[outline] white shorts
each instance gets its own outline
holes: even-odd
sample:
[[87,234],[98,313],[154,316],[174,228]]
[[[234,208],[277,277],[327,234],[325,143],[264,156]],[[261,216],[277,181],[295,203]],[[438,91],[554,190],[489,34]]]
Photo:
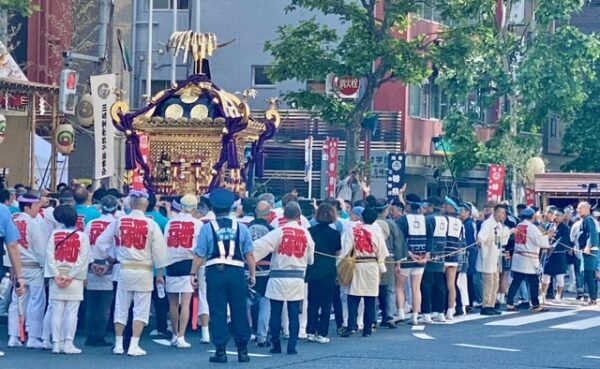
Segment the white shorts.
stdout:
[[458,267],[458,262],[445,262],[444,265],[445,268],[450,267]]
[[127,291],[117,286],[115,305],[114,318],[114,323],[119,323],[125,325],[127,325],[131,303],[133,302],[133,320],[142,322],[146,325],[148,324],[149,320],[152,292],[143,292]]
[[[564,287],[565,283],[565,274],[559,274],[554,276],[556,277],[557,287]],[[551,275],[544,274],[542,277],[542,283],[545,284],[549,284],[551,280]]]
[[166,276],[166,284],[165,289],[167,293],[193,293],[194,290],[191,284],[190,277],[188,276],[184,276],[172,277]]
[[400,273],[401,271],[401,275],[406,277],[419,275],[423,275],[424,273],[425,268],[423,267],[419,267],[417,268],[401,268]]
[[199,316],[202,315],[209,315],[209,308],[207,300],[207,290],[205,272],[205,266],[202,266],[198,273],[198,280],[199,288],[198,286],[199,294],[199,308],[198,312]]

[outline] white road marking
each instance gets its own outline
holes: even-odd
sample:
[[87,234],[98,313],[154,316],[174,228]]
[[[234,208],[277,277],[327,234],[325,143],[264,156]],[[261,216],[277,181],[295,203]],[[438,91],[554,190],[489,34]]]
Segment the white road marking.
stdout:
[[[455,316],[453,320],[450,320],[446,321],[446,324],[451,325],[469,321],[473,321],[476,320],[489,318],[494,317],[499,317],[497,316],[488,316],[475,313],[472,314],[470,314],[456,317]],[[501,316],[505,316],[515,314],[518,312],[502,312]]]
[[424,325],[414,325],[416,326],[412,326],[411,330],[414,331],[422,331],[426,328],[425,327]]
[[169,340],[163,339],[153,339],[153,343],[154,342],[160,345],[167,346],[171,346],[171,342]]
[[[248,356],[253,357],[260,357],[262,358],[271,357],[271,355],[259,354],[249,353]],[[237,352],[227,351],[226,352],[227,355],[237,356]],[[215,353],[215,350],[207,350],[208,353]]]
[[455,346],[457,346],[469,348],[474,348],[490,350],[498,351],[511,352],[519,352],[522,350],[518,349],[504,348],[500,347],[484,346],[468,344],[455,344]]
[[555,329],[576,330],[583,330],[588,329],[594,327],[600,326],[600,316],[591,318],[575,321],[563,324],[552,326],[551,328]]
[[484,325],[497,326],[510,326],[514,327],[534,323],[560,318],[576,315],[576,311],[569,310],[571,311],[559,312],[545,312],[509,319],[500,320],[487,323]]
[[589,359],[593,359],[600,360],[600,356],[583,356],[583,358]]
[[425,333],[413,333],[414,336],[420,339],[427,340],[434,340],[435,338]]

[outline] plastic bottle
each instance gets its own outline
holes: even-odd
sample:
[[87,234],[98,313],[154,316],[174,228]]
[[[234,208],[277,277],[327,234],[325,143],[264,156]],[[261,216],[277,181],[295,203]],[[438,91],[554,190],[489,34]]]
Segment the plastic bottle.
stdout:
[[4,277],[2,279],[0,283],[0,300],[7,298],[11,291],[12,286],[12,282],[10,278],[10,274],[6,273]]
[[165,298],[165,289],[163,285],[162,284],[158,284],[157,287],[157,293],[159,298],[161,299]]

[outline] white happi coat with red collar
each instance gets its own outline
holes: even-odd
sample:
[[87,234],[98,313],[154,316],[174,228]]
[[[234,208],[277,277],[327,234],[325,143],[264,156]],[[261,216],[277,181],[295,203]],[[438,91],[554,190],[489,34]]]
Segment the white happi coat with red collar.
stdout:
[[353,228],[346,230],[342,236],[342,241],[344,248],[348,253],[352,250],[357,261],[355,265],[354,274],[348,292],[349,295],[360,296],[378,296],[379,286],[381,275],[387,271],[385,260],[389,254],[380,227],[375,224],[370,225],[366,224],[360,224]]
[[[113,215],[107,214],[103,214],[100,218],[90,221],[85,227],[84,233],[88,236],[91,250],[90,264],[96,260],[103,261],[110,257],[109,250],[101,250],[95,246],[98,239],[104,232],[116,219]],[[92,272],[88,273],[88,278],[87,289],[95,291],[113,291],[113,282],[112,267],[107,273],[102,276],[98,276]]]
[[265,295],[268,298],[280,301],[296,301],[304,299],[304,278],[307,266],[312,264],[314,260],[314,242],[308,230],[296,222],[289,222],[282,227],[276,229],[259,239],[254,241],[255,248],[254,253],[257,262],[271,253],[271,269]]
[[164,233],[168,249],[169,261],[169,265],[180,261],[193,259],[194,255],[194,249],[197,243],[197,238],[203,225],[202,221],[193,217],[191,214],[185,213],[179,213],[171,219],[166,225]]
[[159,226],[142,212],[134,209],[130,214],[126,215],[112,223],[98,239],[95,246],[102,250],[108,250],[114,247],[114,254],[120,265],[120,271],[117,279],[119,287],[127,291],[142,292],[150,292],[154,290],[153,275],[153,267],[158,268],[166,267],[169,263],[169,259],[165,240]]
[[43,270],[45,262],[46,247],[48,243],[49,235],[37,217],[33,218],[26,213],[22,212],[14,215],[13,220],[19,232],[20,236],[19,246],[22,266],[24,272],[24,276],[29,286],[33,284],[39,285],[43,285]]
[[60,229],[52,232],[47,248],[47,256],[45,266],[45,278],[52,278],[59,276],[71,277],[73,280],[69,286],[65,288],[60,288],[52,279],[50,285],[50,300],[56,300],[83,301],[83,287],[84,281],[87,277],[90,254],[90,250],[89,239],[84,233],[79,231],[73,232],[75,229]]
[[516,226],[515,241],[515,246],[512,260],[511,269],[512,271],[526,274],[537,274],[540,269],[540,260],[539,258],[541,249],[546,249],[550,248],[548,237],[542,234],[541,230],[528,220],[525,220]]

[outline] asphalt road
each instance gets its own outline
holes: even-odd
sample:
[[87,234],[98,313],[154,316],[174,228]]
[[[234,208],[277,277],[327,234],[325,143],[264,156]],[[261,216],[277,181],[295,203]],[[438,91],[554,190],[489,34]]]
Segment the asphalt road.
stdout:
[[[256,354],[248,364],[237,363],[236,355],[229,356],[230,366],[249,368],[345,368],[371,368],[375,369],[403,368],[488,369],[511,368],[600,368],[600,308],[591,309],[566,305],[550,307],[548,312],[535,314],[525,311],[494,317],[484,317],[474,314],[459,318],[450,324],[437,324],[413,327],[405,324],[394,330],[381,328],[372,337],[366,338],[359,336],[340,338],[334,335],[330,344],[299,342],[297,355],[269,355],[267,349],[250,344],[250,353]],[[110,348],[88,348],[83,346],[82,338],[78,338],[76,342],[85,352],[78,356],[54,355],[49,352],[21,348],[15,349],[4,349],[6,356],[0,359],[0,368],[20,368],[111,369],[224,367],[224,365],[207,363],[211,346],[201,344],[199,334],[193,333],[186,338],[194,347],[184,350],[159,345],[146,335],[140,345],[148,351],[148,356],[139,358],[111,355]],[[6,343],[0,341],[0,347],[4,347]],[[229,350],[236,351],[231,343]]]

